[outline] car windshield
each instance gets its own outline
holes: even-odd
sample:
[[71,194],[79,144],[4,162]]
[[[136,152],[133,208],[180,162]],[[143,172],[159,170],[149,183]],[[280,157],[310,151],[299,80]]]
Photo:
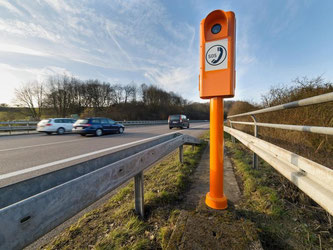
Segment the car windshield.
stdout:
[[86,124],[90,121],[87,119],[80,119],[76,121],[75,124]]
[[171,115],[170,118],[171,122],[173,120],[179,120],[180,119],[180,115]]
[[46,120],[41,120],[39,123],[40,125],[44,125],[48,123],[49,122],[51,122],[51,119],[44,119]]

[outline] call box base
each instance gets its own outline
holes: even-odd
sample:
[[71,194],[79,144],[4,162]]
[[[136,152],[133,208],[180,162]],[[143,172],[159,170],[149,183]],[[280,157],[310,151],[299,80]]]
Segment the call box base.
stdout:
[[205,201],[207,206],[214,209],[226,209],[228,207],[227,202],[227,198],[224,194],[222,198],[215,198],[210,195],[210,192],[208,192],[206,196],[206,200]]

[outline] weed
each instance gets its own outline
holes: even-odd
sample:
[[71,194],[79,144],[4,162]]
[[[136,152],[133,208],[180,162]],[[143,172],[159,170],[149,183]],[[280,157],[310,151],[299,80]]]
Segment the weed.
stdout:
[[178,152],[172,153],[163,160],[145,172],[144,180],[145,196],[144,194],[146,216],[144,220],[139,219],[134,213],[134,199],[133,195],[134,191],[133,181],[121,189],[105,204],[101,207],[90,212],[82,217],[77,223],[66,230],[52,242],[45,247],[49,249],[61,249],[65,248],[74,249],[86,249],[92,245],[97,249],[158,249],[164,247],[171,233],[169,223],[175,223],[179,214],[178,205],[184,196],[184,192],[188,189],[191,182],[191,175],[197,166],[206,143],[205,143],[192,150],[192,146],[184,146],[184,164],[179,163],[178,156]]
[[[332,228],[327,221],[324,212],[308,206],[297,199],[297,202],[290,202],[292,199],[287,195],[302,192],[292,185],[291,186],[288,180],[282,177],[270,166],[261,160],[259,169],[252,169],[251,163],[252,154],[246,147],[239,143],[231,143],[230,136],[226,135],[225,139],[226,152],[230,154],[236,174],[240,177],[243,183],[244,194],[244,198],[240,205],[237,207],[237,211],[241,217],[252,220],[259,229],[259,237],[265,249],[306,249],[319,248],[319,238],[320,236],[322,249],[332,247],[333,239],[333,232]],[[281,186],[292,190],[283,192]],[[317,222],[320,217],[322,223]],[[324,237],[323,231],[326,232]]]
[[[259,127],[259,136],[263,139],[316,162],[328,167],[333,167],[333,137],[319,134],[271,128]],[[234,102],[229,111],[228,115],[238,114],[258,109],[284,104],[289,102],[296,101],[314,96],[328,93],[333,91],[333,83],[329,82],[324,82],[322,78],[318,77],[310,80],[306,78],[300,79],[298,78],[294,80],[294,84],[290,87],[272,87],[268,94],[262,96],[263,101],[261,105],[257,105],[244,102]],[[333,102],[329,102],[320,104],[260,114],[256,115],[257,122],[267,123],[290,124],[331,127],[333,126],[333,115],[332,117]],[[253,126],[235,124],[234,127],[250,134],[253,134]],[[252,121],[251,117],[245,116],[238,118],[234,120]]]

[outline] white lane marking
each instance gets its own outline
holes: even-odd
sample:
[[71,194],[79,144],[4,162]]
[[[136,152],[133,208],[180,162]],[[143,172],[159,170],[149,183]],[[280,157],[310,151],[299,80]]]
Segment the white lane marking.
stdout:
[[[0,176],[0,180],[3,180],[12,177],[35,171],[54,166],[56,165],[65,163],[79,159],[97,154],[98,154],[116,149],[126,147],[135,144],[155,139],[168,135],[176,133],[178,133],[181,131],[176,131],[172,132],[144,139],[116,146],[111,147],[96,151],[80,155],[64,159],[52,162],[21,170],[16,171],[9,173],[1,175]],[[205,125],[201,125],[193,127],[192,128],[204,127],[210,124],[203,124]]]
[[27,146],[23,146],[14,148],[4,149],[0,150],[0,152],[12,151],[14,150],[30,148],[34,147],[45,146],[51,145],[64,143],[76,141],[82,141],[82,139],[74,139],[76,140],[71,140],[56,142],[41,144],[31,145]]
[[[4,149],[0,149],[0,152],[4,152],[16,150],[31,148],[35,147],[46,146],[52,145],[65,143],[70,142],[86,140],[88,139],[81,138],[83,139],[78,139],[63,141],[57,142],[53,142],[42,144],[31,145],[27,146],[23,146],[14,148]],[[131,128],[130,129],[131,130],[135,127]],[[143,131],[138,131],[139,133]],[[155,130],[151,130],[149,131],[153,131]],[[128,131],[129,128],[127,128]]]

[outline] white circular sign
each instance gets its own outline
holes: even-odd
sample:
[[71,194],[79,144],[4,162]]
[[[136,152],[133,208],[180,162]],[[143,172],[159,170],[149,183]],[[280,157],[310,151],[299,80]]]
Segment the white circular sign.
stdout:
[[224,62],[227,57],[227,52],[226,48],[222,45],[218,45],[220,44],[216,45],[215,45],[209,48],[206,54],[206,61],[209,65],[214,66],[220,65],[223,61]]

